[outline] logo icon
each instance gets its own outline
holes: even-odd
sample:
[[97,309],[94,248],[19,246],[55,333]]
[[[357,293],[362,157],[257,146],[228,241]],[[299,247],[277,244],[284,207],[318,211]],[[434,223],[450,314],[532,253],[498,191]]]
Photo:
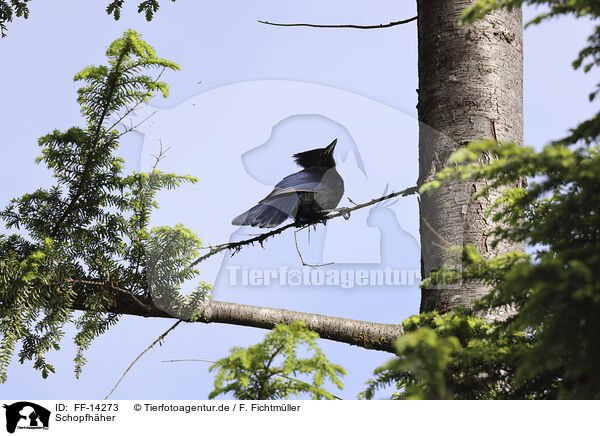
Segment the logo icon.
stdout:
[[14,433],[16,429],[48,429],[51,412],[45,408],[34,403],[22,401],[23,402],[17,402],[10,405],[2,405],[6,410],[6,428],[9,433]]

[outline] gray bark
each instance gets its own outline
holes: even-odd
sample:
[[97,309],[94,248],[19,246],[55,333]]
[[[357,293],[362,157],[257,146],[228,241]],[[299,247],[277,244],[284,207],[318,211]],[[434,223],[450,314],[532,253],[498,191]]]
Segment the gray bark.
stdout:
[[250,326],[269,329],[273,328],[278,324],[288,324],[297,320],[303,320],[309,329],[318,333],[322,338],[359,346],[363,348],[394,352],[394,340],[404,333],[401,325],[385,324],[307,313],[278,309],[251,306],[234,303],[212,301],[206,303],[200,314],[199,321],[207,323],[214,322]]
[[[462,10],[471,4],[473,0],[417,0],[418,10],[419,88],[418,112],[420,123],[419,164],[420,168],[419,185],[433,179],[436,172],[444,167],[450,154],[458,148],[474,140],[493,139],[523,144],[523,121],[522,108],[523,84],[522,13],[517,7],[510,13],[504,10],[496,11],[470,25],[458,27]],[[494,225],[483,213],[499,192],[492,192],[489,198],[474,200],[471,195],[481,187],[478,183],[460,181],[449,184],[432,194],[422,196],[420,204],[420,226],[422,258],[422,278],[429,277],[432,271],[437,271],[447,261],[460,268],[460,258],[447,252],[449,246],[474,245],[486,258],[512,251],[523,251],[524,245],[504,242],[493,249],[488,238]],[[444,285],[442,289],[424,289],[422,293],[421,312],[434,310],[445,312],[459,305],[470,306],[473,300],[488,292],[488,288],[480,283],[465,282],[452,285]]]

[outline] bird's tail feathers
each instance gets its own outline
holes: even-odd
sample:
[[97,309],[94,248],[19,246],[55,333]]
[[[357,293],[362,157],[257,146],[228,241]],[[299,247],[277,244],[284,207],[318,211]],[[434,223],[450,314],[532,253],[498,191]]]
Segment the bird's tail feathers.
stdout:
[[232,224],[240,226],[244,225],[248,225],[263,228],[267,228],[276,227],[288,218],[289,214],[269,204],[259,204],[255,206],[232,220]]
[[264,228],[276,227],[284,221],[290,216],[295,217],[298,205],[298,197],[296,193],[274,197],[268,197],[260,201],[260,203],[232,220],[232,225],[247,225]]

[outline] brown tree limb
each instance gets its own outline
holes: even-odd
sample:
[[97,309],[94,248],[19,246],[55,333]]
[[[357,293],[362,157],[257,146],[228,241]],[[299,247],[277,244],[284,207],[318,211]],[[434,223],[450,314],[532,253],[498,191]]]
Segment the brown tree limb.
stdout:
[[198,322],[209,323],[214,322],[248,326],[260,328],[271,329],[278,324],[288,324],[298,320],[304,321],[309,329],[318,333],[322,338],[370,349],[394,352],[394,342],[396,338],[404,333],[401,325],[385,324],[294,311],[253,306],[227,302],[212,301],[206,302],[199,312]]
[[[394,352],[394,340],[405,332],[401,325],[377,323],[281,309],[253,306],[236,303],[217,301],[205,301],[195,313],[196,317],[194,322],[208,323],[219,323],[267,329],[272,329],[278,324],[288,324],[298,320],[304,321],[309,329],[318,333],[321,338],[359,346],[363,348],[390,352]],[[106,310],[110,312],[138,316],[175,319],[175,317],[159,308],[149,299],[145,299],[144,304],[149,309],[143,309],[143,306],[127,300],[127,296],[123,294],[117,294],[113,307]],[[89,310],[79,301],[75,301],[72,309],[81,310]]]
[[377,29],[393,27],[399,25],[406,24],[416,20],[419,17],[415,16],[410,18],[403,20],[391,22],[386,24],[368,25],[342,24],[322,24],[300,23],[279,23],[271,22],[263,20],[258,20],[259,23],[275,26],[290,27],[302,27],[325,28],[342,28],[365,29]]

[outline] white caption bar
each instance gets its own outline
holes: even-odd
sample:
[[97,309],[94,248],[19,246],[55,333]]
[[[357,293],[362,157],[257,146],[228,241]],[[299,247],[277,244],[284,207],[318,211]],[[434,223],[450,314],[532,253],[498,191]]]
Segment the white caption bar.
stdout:
[[[290,435],[323,434],[446,434],[480,434],[505,436],[509,434],[584,434],[598,426],[595,422],[599,401],[528,401],[456,401],[452,402],[368,401],[163,401],[83,401],[3,400],[0,434],[31,435],[87,435],[156,434],[233,434],[255,435],[280,434]],[[40,434],[33,430],[46,430]]]

